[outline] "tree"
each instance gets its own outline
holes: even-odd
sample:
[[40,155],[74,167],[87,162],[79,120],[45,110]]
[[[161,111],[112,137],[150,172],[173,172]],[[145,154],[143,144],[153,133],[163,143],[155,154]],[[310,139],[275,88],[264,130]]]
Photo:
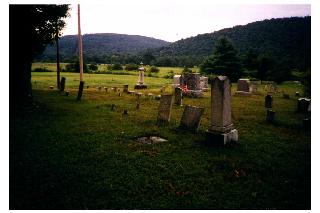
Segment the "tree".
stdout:
[[200,68],[201,72],[208,74],[224,75],[228,76],[231,81],[235,81],[239,78],[241,77],[241,68],[237,52],[232,43],[229,39],[223,36],[219,37],[215,44],[214,50],[214,54],[206,59],[201,65]]
[[24,103],[32,97],[31,82],[31,67],[33,59],[39,54],[43,52],[46,45],[55,40],[56,30],[61,31],[65,25],[63,19],[68,16],[69,5],[9,5],[9,70],[9,92],[10,106],[14,108],[20,104]]
[[142,56],[142,59],[144,63],[144,64],[149,65],[151,64],[151,61],[155,60],[155,58],[153,54],[152,55],[152,51],[151,49],[147,49],[146,52],[145,50]]
[[258,56],[256,64],[257,64],[257,76],[261,81],[266,80],[267,76],[271,73],[272,73],[274,61],[270,56],[265,54],[262,54]]

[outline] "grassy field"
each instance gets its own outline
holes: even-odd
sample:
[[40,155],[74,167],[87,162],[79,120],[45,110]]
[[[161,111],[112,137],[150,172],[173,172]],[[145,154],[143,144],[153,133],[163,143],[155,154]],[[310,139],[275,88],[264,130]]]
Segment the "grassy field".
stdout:
[[[18,113],[10,116],[10,209],[311,209],[311,140],[310,131],[302,129],[302,121],[307,115],[296,113],[296,91],[302,92],[302,88],[299,84],[287,82],[279,86],[280,91],[290,94],[290,99],[282,99],[282,93],[273,94],[276,119],[274,124],[267,123],[265,119],[264,96],[264,85],[257,85],[262,94],[249,97],[240,97],[232,96],[232,118],[235,126],[239,133],[239,144],[225,147],[208,147],[203,144],[205,130],[209,127],[210,115],[210,90],[200,99],[184,98],[183,103],[192,105],[206,107],[198,133],[182,130],[178,128],[183,110],[181,106],[173,106],[170,125],[160,127],[156,126],[157,109],[160,101],[142,97],[140,109],[136,109],[136,97],[126,94],[108,93],[96,90],[98,86],[107,87],[129,85],[130,91],[138,80],[136,75],[86,74],[84,79],[89,88],[84,90],[82,101],[76,102],[77,89],[80,75],[72,73],[62,73],[66,78],[66,90],[70,90],[70,95],[66,96],[55,89],[51,90],[48,86],[55,85],[56,77],[53,73],[32,73],[33,90],[35,103],[32,107],[24,108]],[[167,86],[165,93],[171,93],[171,79],[145,77],[145,81],[150,89],[142,92],[160,94],[161,86]],[[153,144],[141,144],[136,141],[138,136],[155,135],[165,138],[168,142]],[[124,109],[128,109],[128,115],[123,115]],[[236,88],[236,84],[232,84],[232,93]],[[112,103],[116,105],[115,110],[111,110]]]
[[[152,76],[155,77],[161,77],[161,78],[166,76],[171,72],[173,72],[175,74],[181,74],[181,73],[183,69],[182,67],[159,67],[159,73],[152,73]],[[42,69],[46,68],[47,70],[55,72],[56,70],[56,63],[33,63],[32,66],[32,70],[36,69],[37,68],[42,68]],[[126,73],[130,75],[137,75],[137,71],[135,71],[115,70],[114,72]],[[99,65],[98,66],[98,70],[96,71],[103,72],[107,71],[107,65],[105,64],[101,64]],[[61,63],[61,69],[65,69],[65,66],[68,64],[66,63]],[[196,72],[198,71],[198,68],[192,68],[193,71]],[[149,70],[150,67],[148,66],[143,66],[147,69],[145,70]],[[148,73],[149,72],[146,72],[146,76]]]

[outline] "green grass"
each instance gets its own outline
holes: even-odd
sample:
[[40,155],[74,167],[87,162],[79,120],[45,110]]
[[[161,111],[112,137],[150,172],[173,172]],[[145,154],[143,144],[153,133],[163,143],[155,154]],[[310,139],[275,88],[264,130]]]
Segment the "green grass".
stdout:
[[[66,96],[55,89],[50,91],[49,86],[55,84],[55,73],[32,73],[35,104],[15,114],[10,114],[10,209],[311,209],[311,140],[310,131],[303,130],[301,121],[306,115],[295,113],[296,101],[295,92],[303,90],[298,84],[287,82],[279,88],[290,95],[291,99],[283,99],[281,93],[273,95],[277,121],[273,124],[265,122],[264,94],[247,97],[232,96],[232,117],[240,139],[238,145],[223,147],[208,147],[203,144],[205,130],[209,127],[210,113],[210,90],[201,99],[184,98],[183,103],[205,107],[199,131],[195,133],[181,130],[178,127],[184,107],[173,106],[171,122],[168,126],[156,127],[157,109],[160,101],[141,98],[140,110],[136,110],[136,100],[134,96],[124,94],[120,97],[116,94],[97,90],[96,86],[120,86],[128,84],[131,91],[138,76],[124,75],[85,74],[85,85],[90,85],[89,89],[84,90],[82,101],[76,102],[79,75],[74,73],[62,73],[67,78],[65,90],[70,90],[70,96]],[[146,77],[145,82],[151,87],[143,93],[152,92],[159,95],[162,85],[170,85],[171,79]],[[152,134],[158,135],[169,140],[163,144],[141,145],[134,140],[138,137]],[[121,114],[125,108],[129,111],[128,115]],[[110,110],[112,104],[116,105],[115,111]],[[173,91],[167,86],[166,94]],[[236,90],[236,85],[232,84],[232,92]],[[258,90],[263,91],[263,85],[259,85]]]

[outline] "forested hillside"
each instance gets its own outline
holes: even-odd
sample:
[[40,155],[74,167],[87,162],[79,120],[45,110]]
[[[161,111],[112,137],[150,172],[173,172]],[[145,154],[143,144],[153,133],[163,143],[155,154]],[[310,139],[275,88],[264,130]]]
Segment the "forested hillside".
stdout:
[[[254,22],[243,26],[238,26],[221,30],[211,33],[203,34],[185,39],[172,43],[142,36],[138,36],[114,34],[91,34],[83,36],[84,52],[85,61],[88,63],[140,63],[141,59],[146,64],[150,64],[160,66],[185,66],[189,67],[201,64],[205,58],[213,54],[214,44],[219,37],[224,36],[228,38],[233,44],[238,52],[244,63],[260,56],[266,56],[272,60],[272,62],[277,62],[276,66],[285,66],[285,69],[294,69],[305,70],[311,67],[311,17],[293,17],[289,18],[274,19]],[[74,59],[77,53],[77,40],[76,36],[65,36],[60,39],[61,53],[61,60],[67,62]],[[44,53],[38,60],[45,61],[55,61],[55,50],[54,46],[49,46]]]
[[178,63],[181,59],[186,60],[186,58],[190,60],[189,63],[196,65],[200,64],[206,56],[212,55],[215,42],[220,36],[225,36],[231,40],[238,51],[240,55],[246,55],[249,51],[257,55],[262,54],[268,55],[276,60],[284,60],[294,67],[301,68],[310,67],[311,57],[311,17],[307,17],[301,18],[295,17],[293,18],[289,18],[275,19],[260,21],[241,26],[237,26],[210,33],[200,35],[186,39],[182,39],[167,46],[158,49],[153,52],[158,61],[163,62]]
[[[90,62],[103,63],[112,63],[112,60],[129,60],[136,60],[135,56],[140,52],[150,48],[157,48],[168,45],[170,43],[165,41],[148,37],[136,35],[115,34],[111,33],[102,33],[100,34],[87,34],[83,35],[83,47],[85,60],[90,63]],[[63,37],[59,40],[61,60],[64,62],[68,62],[74,60],[77,56],[78,52],[77,39],[77,35],[68,35]],[[48,62],[56,60],[56,49],[55,45],[48,45],[45,51],[42,55],[37,58],[37,61],[41,61]]]

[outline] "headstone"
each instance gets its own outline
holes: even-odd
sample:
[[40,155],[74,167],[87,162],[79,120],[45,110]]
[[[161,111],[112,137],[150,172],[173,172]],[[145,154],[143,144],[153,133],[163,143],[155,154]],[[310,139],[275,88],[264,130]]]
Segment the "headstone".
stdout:
[[203,91],[207,91],[208,89],[208,77],[206,77],[202,76],[201,78],[200,76],[200,89]]
[[234,127],[231,117],[231,93],[230,82],[227,76],[219,76],[214,78],[211,86],[211,123],[209,128],[206,133],[206,140],[208,145],[220,144],[224,145],[232,141],[238,141],[238,131]]
[[101,91],[101,88],[103,87],[99,86],[98,89],[98,91]]
[[182,104],[182,89],[178,87],[176,88],[175,89],[175,99],[174,101],[176,105],[181,106]]
[[48,87],[51,89],[52,89],[55,87],[53,86]]
[[69,91],[66,91],[65,94],[67,96],[69,96]]
[[272,108],[273,97],[270,95],[266,95],[265,98],[265,108]]
[[144,73],[145,69],[142,67],[140,67],[139,70],[138,80],[138,84],[136,84],[134,88],[137,89],[147,89],[147,85],[144,84]]
[[173,101],[173,96],[171,95],[161,95],[160,103],[159,106],[158,110],[157,123],[160,124],[164,124],[170,122],[171,112]]
[[105,87],[104,88],[106,92],[107,93],[108,93],[108,89],[109,88]]
[[237,91],[250,92],[250,87],[249,83],[250,85],[250,80],[248,79],[239,79],[238,82],[237,87]]
[[204,108],[194,106],[186,105],[181,119],[180,126],[182,128],[188,129],[190,130],[197,131],[199,127],[201,119],[201,117],[204,111]]
[[271,123],[274,122],[275,115],[275,111],[274,111],[270,109],[267,110],[266,121]]
[[298,93],[297,91],[295,94],[296,97],[299,97],[300,95],[299,91]]
[[307,113],[311,111],[311,99],[305,98],[299,98],[297,104],[297,112],[303,113]]
[[65,84],[66,78],[64,77],[61,78],[60,87],[60,91],[63,92],[65,88]]
[[117,92],[118,88],[119,87],[113,87],[113,91],[116,92]]
[[123,87],[123,91],[124,93],[128,93],[128,85],[124,85]]
[[260,94],[257,88],[257,85],[256,84],[252,84],[250,87],[250,92],[253,94]]
[[187,73],[189,74],[184,74],[183,77],[183,84],[186,85],[187,85],[188,90],[201,90],[200,83],[200,74],[198,73]]
[[156,96],[152,93],[148,93],[148,95],[149,99],[155,98],[153,97]]
[[159,95],[155,96],[156,101],[157,100],[160,100],[161,99],[161,95]]
[[181,79],[181,75],[174,75],[173,80],[173,87],[176,88],[180,86]]
[[115,109],[115,104],[112,104],[111,106],[111,110],[114,111]]
[[237,87],[237,91],[234,93],[238,96],[249,96],[251,95],[250,88],[250,80],[248,79],[239,79],[238,82]]
[[89,86],[87,86],[87,89],[89,89]]
[[124,110],[123,114],[126,115],[128,114],[128,110]]

